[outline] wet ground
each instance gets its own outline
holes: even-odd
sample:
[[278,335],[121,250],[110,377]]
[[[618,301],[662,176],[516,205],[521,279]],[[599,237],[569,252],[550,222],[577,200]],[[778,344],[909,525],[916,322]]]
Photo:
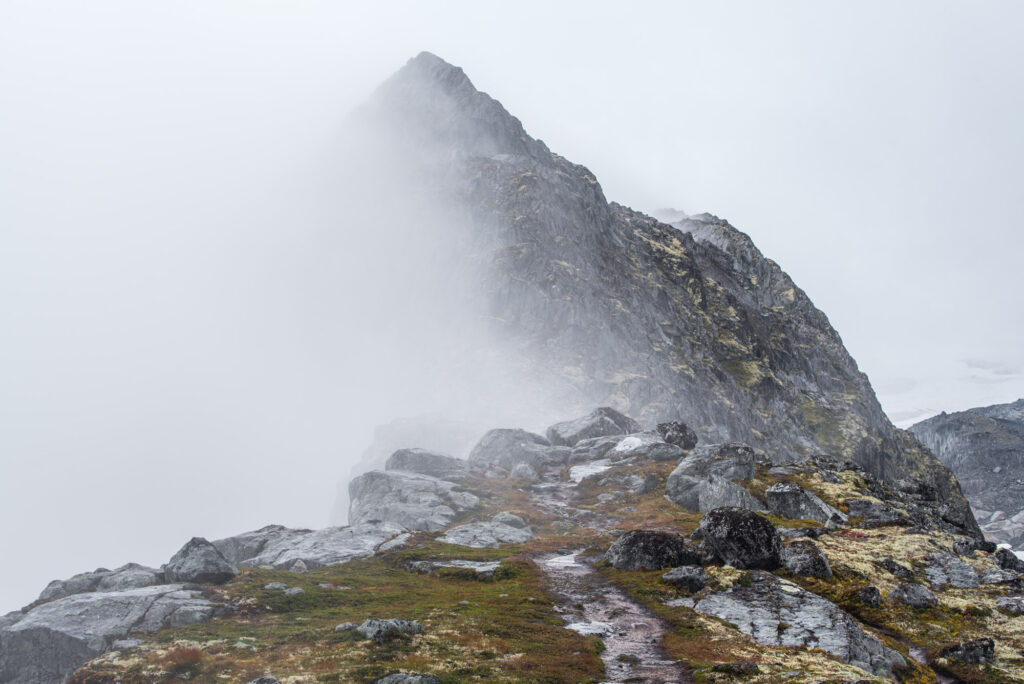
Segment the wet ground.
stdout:
[[[600,557],[582,555],[579,549],[569,553],[545,555],[534,559],[547,577],[551,591],[559,600],[559,608],[570,629],[600,638],[606,647],[602,655],[606,670],[606,682],[630,682],[650,684],[688,683],[692,681],[685,667],[667,658],[660,644],[666,629],[665,624],[645,607],[608,582],[592,565]],[[561,482],[553,479],[533,486],[532,494],[535,504],[568,524],[608,528],[614,526],[614,521],[595,517],[588,511],[582,511],[570,505],[576,482]]]

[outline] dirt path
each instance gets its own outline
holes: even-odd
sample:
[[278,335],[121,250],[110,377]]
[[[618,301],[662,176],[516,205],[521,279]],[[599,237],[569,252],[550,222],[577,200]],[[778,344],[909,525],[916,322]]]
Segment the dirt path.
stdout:
[[[551,591],[559,598],[561,611],[569,629],[600,637],[606,647],[602,655],[606,670],[606,682],[632,682],[650,684],[688,683],[692,681],[685,667],[668,659],[660,644],[666,628],[663,622],[647,609],[610,583],[592,567],[599,557],[580,555],[580,549],[566,554],[550,554],[534,559],[547,577]],[[576,483],[551,480],[534,485],[531,494],[535,505],[569,524],[587,527],[610,527],[614,521],[597,519],[587,511],[576,509],[570,504]]]

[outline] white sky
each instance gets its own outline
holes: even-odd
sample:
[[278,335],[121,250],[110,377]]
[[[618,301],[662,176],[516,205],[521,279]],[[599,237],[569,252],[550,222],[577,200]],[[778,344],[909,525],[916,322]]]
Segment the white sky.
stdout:
[[345,113],[407,59],[425,48],[460,66],[555,151],[594,170],[609,198],[646,211],[668,206],[726,217],[787,271],[831,319],[894,419],[1013,400],[1024,395],[1024,314],[1018,303],[1024,175],[1024,45],[1019,37],[1024,5],[1012,2],[489,3],[189,2],[50,2],[0,1],[0,417],[0,543],[9,561],[0,572],[0,612],[25,604],[52,578],[132,560],[159,565],[192,535],[222,536],[271,523],[322,526],[332,501],[334,482],[363,447],[367,436],[337,417],[353,391],[303,352],[303,334],[319,326],[291,306],[304,226],[320,219],[310,198]]

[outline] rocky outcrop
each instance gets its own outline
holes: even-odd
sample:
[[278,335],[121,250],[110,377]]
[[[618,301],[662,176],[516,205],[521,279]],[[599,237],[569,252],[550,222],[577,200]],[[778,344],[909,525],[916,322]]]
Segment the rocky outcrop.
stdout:
[[129,563],[114,570],[101,568],[91,572],[77,574],[66,580],[53,580],[40,594],[39,601],[48,601],[75,594],[91,592],[112,592],[145,587],[165,583],[162,571],[133,563]]
[[547,429],[546,436],[551,445],[572,447],[582,440],[617,435],[625,435],[642,431],[641,426],[634,420],[614,409],[607,407],[599,407],[587,415],[576,419],[555,424]]
[[781,566],[783,546],[781,539],[774,527],[766,518],[751,511],[739,508],[721,508],[710,511],[701,521],[695,536],[699,536],[714,553],[721,562],[742,569],[761,569],[772,570]]
[[676,461],[683,456],[684,452],[679,446],[665,442],[659,434],[654,432],[645,432],[628,435],[620,440],[607,455],[613,459],[640,458],[655,461]]
[[695,544],[678,534],[652,530],[633,530],[623,534],[609,547],[606,556],[609,562],[616,568],[622,570],[656,570],[687,565],[700,565],[709,561],[708,554],[703,545]]
[[382,643],[395,636],[423,634],[424,630],[420,622],[401,619],[368,619],[356,628],[356,631],[365,637],[378,643]]
[[430,476],[449,481],[457,481],[465,477],[467,470],[467,462],[463,460],[441,453],[419,448],[406,448],[395,451],[387,460],[385,470],[391,471],[395,470],[412,472]]
[[[405,531],[402,527],[391,523],[367,524],[325,528],[318,530],[295,530],[273,527],[243,535],[246,547],[252,549],[258,548],[258,554],[239,559],[237,565],[248,567],[268,567],[291,570],[299,563],[304,570],[336,564],[371,555],[384,544],[400,539]],[[225,548],[231,548],[234,544],[231,537],[214,543]],[[253,542],[264,532],[262,545]]]
[[921,609],[933,606],[937,606],[939,602],[936,596],[927,588],[920,584],[909,582],[900,583],[890,594],[890,597],[911,607]]
[[195,537],[185,544],[162,569],[167,582],[221,584],[228,581],[238,574],[238,570],[227,561],[215,546],[204,538]]
[[1024,398],[1015,402],[942,414],[915,424],[909,430],[955,473],[987,537],[994,541],[1024,548]]
[[794,647],[820,648],[839,657],[844,661],[876,674],[890,674],[895,667],[905,665],[904,659],[896,652],[884,646],[878,638],[863,631],[854,619],[834,604],[793,584],[765,572],[755,571],[750,573],[750,586],[733,586],[729,591],[713,593],[695,603],[695,610],[735,624],[740,631],[753,637],[758,643]]
[[438,531],[450,525],[459,515],[476,507],[480,499],[471,493],[458,488],[456,484],[427,475],[400,471],[371,471],[352,480],[349,487],[351,503],[349,518],[353,525],[380,523],[397,525],[410,530]]
[[521,518],[505,513],[494,516],[490,521],[482,521],[454,527],[446,531],[438,540],[446,543],[475,548],[495,548],[504,544],[521,543],[534,538],[534,534]]
[[496,476],[505,476],[519,464],[525,463],[538,470],[553,466],[562,467],[568,460],[572,450],[567,447],[553,447],[545,437],[519,429],[495,429],[487,432],[471,451],[468,460],[471,469],[484,472]]
[[0,684],[53,684],[60,682],[85,661],[110,649],[116,640],[125,638],[134,631],[150,633],[166,627],[174,627],[208,620],[229,610],[227,606],[213,602],[203,597],[200,591],[186,588],[178,583],[109,592],[77,593],[36,606],[15,622],[0,630]]
[[977,588],[979,584],[978,574],[974,567],[950,554],[938,553],[930,553],[927,558],[927,562],[924,571],[929,583],[933,589],[940,589],[948,584],[960,588]]
[[734,480],[750,480],[756,471],[756,452],[746,445],[730,444],[704,445],[696,448],[683,458],[666,482],[666,496],[670,501],[690,510],[705,512],[724,507],[736,507],[760,511],[764,506]]

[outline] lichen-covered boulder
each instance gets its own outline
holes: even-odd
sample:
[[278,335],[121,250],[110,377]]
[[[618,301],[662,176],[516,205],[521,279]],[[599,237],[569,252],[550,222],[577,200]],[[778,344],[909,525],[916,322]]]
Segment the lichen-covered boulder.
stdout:
[[697,445],[698,437],[696,433],[685,423],[681,421],[670,421],[657,425],[657,431],[665,442],[675,445],[686,451],[692,450]]
[[465,477],[468,466],[465,460],[457,458],[438,452],[416,448],[407,448],[395,451],[387,460],[385,470],[391,471],[396,470],[413,472],[438,478],[443,480],[456,481]]
[[417,621],[398,619],[368,619],[356,628],[361,635],[378,643],[382,643],[392,637],[400,635],[424,634],[423,626]]
[[846,515],[827,504],[814,494],[805,490],[802,486],[794,482],[779,482],[768,488],[765,492],[765,501],[769,511],[782,517],[797,520],[813,520],[823,524],[833,521],[840,523],[847,519]]
[[238,574],[237,568],[230,564],[213,544],[201,537],[194,537],[181,548],[168,562],[163,568],[163,574],[168,582],[219,584],[229,581]]
[[783,554],[784,566],[791,572],[798,575],[814,577],[825,579],[832,577],[833,575],[829,562],[822,551],[812,540],[798,540],[786,545]]
[[940,649],[937,654],[939,658],[944,658],[966,664],[980,664],[992,662],[995,656],[995,643],[993,639],[985,637],[947,645]]
[[868,585],[858,589],[855,593],[857,600],[868,607],[876,609],[881,607],[882,599],[880,591],[874,585]]
[[700,565],[708,560],[708,554],[703,545],[690,542],[681,535],[669,532],[650,530],[633,530],[623,534],[610,546],[606,555],[610,563],[616,568],[622,570],[656,570],[687,565]]
[[772,570],[781,566],[783,546],[780,536],[767,518],[745,509],[733,507],[713,509],[702,519],[698,529],[699,534],[721,562],[742,569],[759,569]]
[[767,572],[755,571],[750,573],[750,586],[733,586],[730,590],[713,593],[695,603],[694,610],[736,624],[738,629],[762,644],[792,647],[819,648],[836,656],[848,663],[879,675],[886,675],[907,663],[898,653],[886,647],[877,637],[864,631],[851,616],[829,601]]
[[614,435],[624,435],[642,431],[639,423],[618,411],[609,407],[599,407],[587,415],[576,419],[555,424],[547,429],[546,436],[551,445],[558,446],[575,446],[581,440]]

